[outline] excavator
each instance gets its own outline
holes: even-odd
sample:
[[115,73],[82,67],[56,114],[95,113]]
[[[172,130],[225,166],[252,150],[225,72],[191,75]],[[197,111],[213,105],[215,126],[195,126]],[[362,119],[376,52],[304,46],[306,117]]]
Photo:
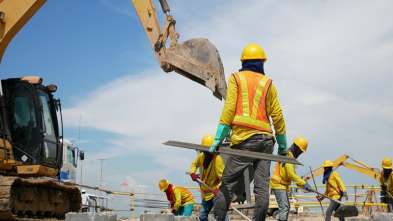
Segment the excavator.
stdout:
[[[35,76],[28,76],[18,78],[2,79],[0,83],[0,220],[16,220],[26,218],[32,219],[39,218],[63,218],[67,212],[79,211],[81,207],[81,195],[78,188],[59,181],[59,177],[63,154],[62,145],[62,121],[60,100],[53,97],[58,87],[52,84],[44,85],[42,78]],[[171,14],[168,3],[164,0],[159,0],[165,17],[165,25],[161,29],[157,16],[156,10],[151,0],[132,0],[133,4],[162,69],[166,72],[174,71],[210,89],[217,98],[221,99],[225,98],[226,86],[223,66],[218,51],[215,46],[206,39],[200,38],[188,40],[183,43],[178,42],[179,35],[175,29],[175,20]],[[46,0],[0,0],[0,59],[2,58],[7,47],[13,38],[40,8],[45,4]],[[169,47],[167,42],[170,38]]]

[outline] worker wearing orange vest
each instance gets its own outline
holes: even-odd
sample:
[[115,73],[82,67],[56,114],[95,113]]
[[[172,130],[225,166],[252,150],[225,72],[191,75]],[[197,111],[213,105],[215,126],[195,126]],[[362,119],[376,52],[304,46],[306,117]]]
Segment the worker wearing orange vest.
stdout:
[[391,212],[393,211],[393,178],[392,165],[392,161],[389,157],[385,157],[382,161],[382,171],[380,175],[381,195],[381,202],[384,203],[388,204],[388,211]]
[[[287,150],[285,122],[279,101],[276,88],[271,79],[265,75],[264,63],[267,59],[266,55],[262,47],[257,44],[249,44],[243,50],[241,57],[242,67],[238,72],[231,75],[228,81],[228,88],[224,108],[219,123],[213,145],[211,146],[210,151],[215,152],[220,143],[231,133],[230,138],[231,148],[272,154],[275,142],[271,124],[273,124],[278,146],[278,153],[281,155],[287,155]],[[226,162],[220,192],[217,196],[214,211],[214,215],[217,221],[224,221],[232,199],[233,187],[240,182],[245,169],[252,165],[254,169],[254,187],[255,199],[254,220],[257,221],[265,220],[269,202],[269,191],[270,161],[266,161],[234,156],[230,156]]]
[[[208,215],[213,207],[214,205],[214,199],[216,195],[221,184],[221,179],[223,174],[224,168],[224,162],[221,156],[214,153],[207,152],[199,153],[192,163],[190,169],[190,175],[192,180],[198,182],[200,179],[204,184],[200,183],[200,188],[202,196],[201,209],[200,208],[199,221],[208,221]],[[203,137],[201,142],[202,146],[209,148],[214,142],[214,137],[209,134]],[[196,173],[199,168],[199,175]]]
[[186,188],[180,186],[176,186],[172,185],[169,181],[165,179],[161,179],[159,182],[159,187],[160,191],[165,192],[168,200],[170,203],[172,211],[176,216],[190,216],[192,215],[193,207],[195,202],[192,193]]
[[[304,180],[296,174],[295,167],[293,164],[276,162],[271,179],[270,184],[272,190],[275,195],[279,210],[278,213],[278,221],[284,221],[288,220],[290,205],[287,192],[292,181],[296,183],[297,186],[306,190],[311,190],[311,186]],[[289,149],[288,154],[289,157],[297,159],[302,153],[306,152],[308,145],[308,141],[303,137],[297,137]]]
[[[346,188],[340,176],[337,172],[333,170],[333,166],[334,166],[333,162],[329,160],[325,160],[323,163],[322,167],[324,168],[323,180],[323,184],[327,184],[326,185],[325,195],[333,199],[338,200],[340,201],[343,197],[347,199],[348,201],[348,197]],[[340,204],[336,202],[331,200],[328,208],[326,211],[325,221],[330,221],[333,213],[335,211],[339,208]],[[321,201],[325,198],[322,196],[317,196],[318,201]],[[345,221],[344,217],[338,217],[340,221]]]

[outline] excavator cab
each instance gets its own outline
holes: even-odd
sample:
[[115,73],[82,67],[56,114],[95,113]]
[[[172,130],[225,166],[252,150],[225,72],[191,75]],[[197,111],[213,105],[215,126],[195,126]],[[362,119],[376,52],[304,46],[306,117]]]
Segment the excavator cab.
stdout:
[[[226,94],[226,84],[223,65],[217,48],[207,39],[203,38],[196,38],[188,40],[182,43],[178,43],[179,34],[175,30],[176,21],[170,13],[170,9],[166,0],[160,0],[162,10],[165,15],[165,23],[162,31],[158,20],[156,10],[151,0],[132,0],[132,1],[144,30],[148,37],[156,56],[160,63],[161,68],[166,72],[174,71],[188,78],[193,81],[205,86],[213,92],[213,95],[220,99],[225,98]],[[167,41],[170,38],[169,47]]]
[[57,110],[61,110],[60,102],[54,98],[53,94],[58,88],[54,85],[43,86],[41,77],[29,76],[30,77],[14,78],[1,80],[0,87],[0,170],[0,179],[2,198],[0,202],[0,220],[14,220],[18,217],[51,217],[63,219],[66,212],[77,212],[81,207],[81,195],[79,189],[75,186],[67,185],[59,182],[59,172],[62,165],[62,147],[57,116]]
[[[42,85],[42,79],[38,77],[25,77],[21,78],[12,78],[1,81],[3,94],[3,111],[2,121],[8,132],[8,139],[12,146],[12,156],[8,156],[18,163],[18,174],[23,174],[31,176],[39,175],[56,176],[59,168],[61,168],[62,160],[62,146],[60,140],[59,127],[57,117],[58,101],[54,98],[52,93],[56,91],[56,86],[52,85],[46,86]],[[33,167],[27,165],[39,165]]]

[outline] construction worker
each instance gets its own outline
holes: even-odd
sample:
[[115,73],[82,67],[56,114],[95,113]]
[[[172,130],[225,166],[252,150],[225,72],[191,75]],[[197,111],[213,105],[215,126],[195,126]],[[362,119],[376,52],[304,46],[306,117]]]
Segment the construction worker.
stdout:
[[[348,197],[346,188],[339,174],[335,171],[333,171],[333,162],[329,160],[325,160],[322,165],[324,169],[323,180],[323,184],[326,184],[326,188],[325,195],[330,198],[336,200],[340,201],[343,197],[347,199],[348,201]],[[331,200],[328,208],[326,212],[325,221],[330,221],[333,213],[335,211],[339,208],[340,204],[332,200]],[[322,196],[317,196],[318,201],[321,201],[325,198]],[[345,221],[344,217],[338,217],[340,221]]]
[[[274,126],[278,147],[278,154],[286,156],[287,152],[287,147],[285,123],[279,101],[276,88],[271,79],[265,75],[264,64],[267,59],[264,49],[257,44],[249,44],[243,50],[241,56],[242,68],[237,72],[233,74],[229,77],[226,99],[213,144],[210,148],[210,152],[215,152],[220,143],[230,134],[231,148],[250,151],[272,154],[275,142],[271,122]],[[269,193],[270,161],[259,160],[242,157],[230,156],[226,162],[219,194],[216,199],[214,214],[217,221],[224,221],[232,199],[234,185],[241,182],[243,171],[252,165],[254,170],[254,186],[255,200],[254,220],[257,221],[265,220],[269,202]]]
[[[311,186],[304,180],[296,174],[295,167],[293,164],[285,163],[276,163],[274,168],[273,173],[270,184],[272,190],[275,195],[279,210],[278,213],[278,221],[284,221],[288,220],[290,205],[288,197],[288,193],[289,187],[292,181],[296,183],[297,186],[306,190],[311,190]],[[306,138],[302,137],[297,137],[289,149],[288,154],[289,157],[297,159],[302,153],[306,152],[308,146],[308,142]]]
[[393,178],[392,165],[392,161],[389,157],[385,157],[382,161],[382,171],[380,176],[381,194],[381,202],[384,203],[388,204],[388,212],[392,212],[393,210]]
[[[213,201],[216,195],[221,184],[221,180],[224,169],[224,162],[220,155],[208,152],[203,152],[199,153],[192,163],[189,172],[192,180],[197,182],[201,181],[204,183],[199,183],[202,196],[201,197],[202,199],[200,212],[199,217],[200,221],[208,221],[208,215],[213,207],[214,203]],[[214,137],[209,134],[203,137],[202,140],[201,145],[205,146],[208,148],[212,145],[214,141]],[[196,173],[199,168],[199,175]]]
[[172,211],[173,214],[177,216],[191,216],[192,214],[193,207],[195,202],[191,192],[187,189],[183,187],[179,186],[175,186],[170,183],[169,182],[169,181],[165,179],[161,179],[159,182],[159,187],[160,191],[165,192],[168,200],[170,203]]

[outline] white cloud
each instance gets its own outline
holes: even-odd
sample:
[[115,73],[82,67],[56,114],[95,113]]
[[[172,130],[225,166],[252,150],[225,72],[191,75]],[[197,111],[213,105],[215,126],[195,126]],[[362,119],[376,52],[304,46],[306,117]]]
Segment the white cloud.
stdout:
[[[244,5],[244,1],[225,2],[221,7],[212,11],[201,19],[194,14],[183,14],[179,15],[185,22],[177,20],[182,39],[201,36],[207,37],[216,44],[221,54],[227,75],[239,68],[239,54],[243,46],[248,42],[259,42],[266,48],[269,58],[266,69],[278,87],[287,123],[289,138],[301,134],[310,138],[310,150],[302,159],[307,164],[316,166],[326,158],[332,159],[342,154],[346,153],[377,167],[382,156],[391,154],[393,143],[390,138],[393,127],[392,82],[391,65],[393,54],[393,21],[391,13],[392,1],[322,1],[312,2],[308,1],[284,2],[253,0]],[[184,170],[193,155],[184,155],[182,151],[169,149],[158,144],[169,139],[174,139],[198,142],[203,133],[214,132],[222,106],[211,94],[209,90],[175,74],[165,74],[157,68],[148,69],[143,74],[124,77],[113,81],[82,98],[80,102],[65,110],[65,122],[70,126],[77,126],[79,115],[83,116],[84,126],[120,134],[126,137],[113,142],[113,148],[107,149],[116,155],[138,151],[151,154],[162,165],[163,175],[172,170]],[[203,11],[203,5],[194,4],[195,11]],[[153,176],[160,176],[152,171],[147,171]],[[182,10],[177,7],[177,14]]]

